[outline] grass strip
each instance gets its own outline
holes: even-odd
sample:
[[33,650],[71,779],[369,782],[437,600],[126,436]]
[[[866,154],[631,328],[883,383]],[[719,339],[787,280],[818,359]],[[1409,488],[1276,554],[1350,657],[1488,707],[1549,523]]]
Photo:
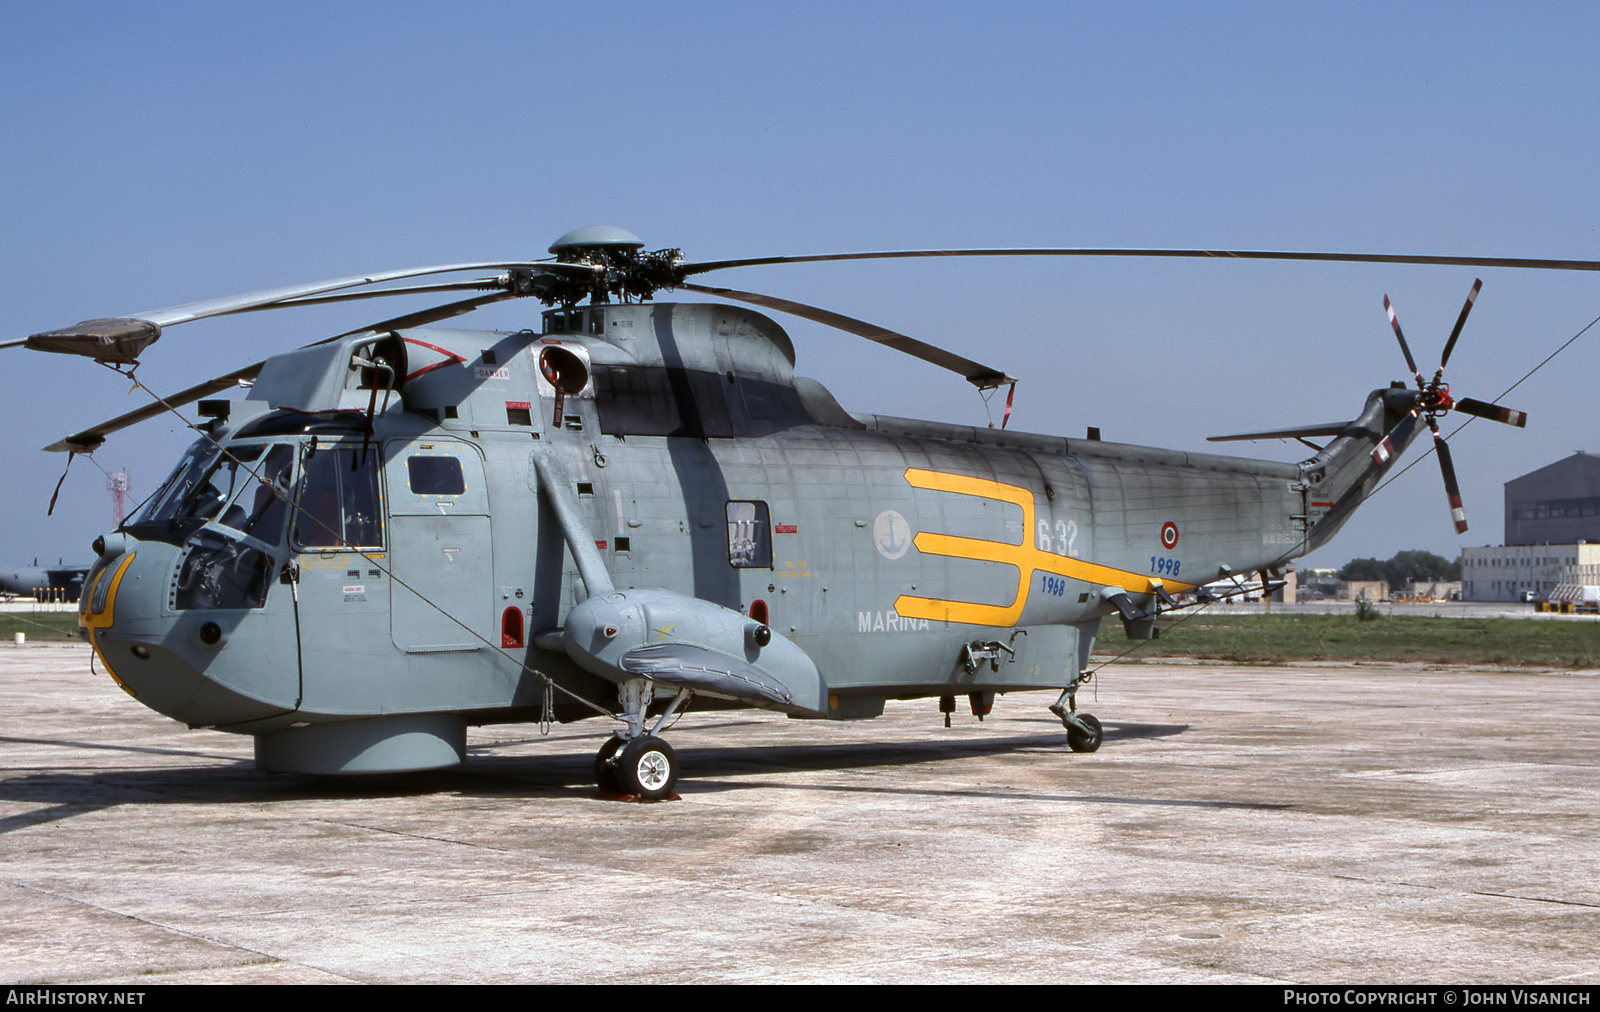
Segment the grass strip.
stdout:
[[0,643],[11,643],[16,632],[23,632],[29,640],[57,641],[81,639],[77,623],[77,614],[73,612],[39,612],[30,614],[10,613],[0,614]]
[[[1159,638],[1144,644],[1131,657],[1178,657],[1251,663],[1279,663],[1297,661],[1379,661],[1556,668],[1600,668],[1600,623],[1502,618],[1444,618],[1409,616],[1385,616],[1364,622],[1351,615],[1201,615],[1165,623]],[[1120,654],[1130,646],[1111,622],[1104,624],[1096,654]]]

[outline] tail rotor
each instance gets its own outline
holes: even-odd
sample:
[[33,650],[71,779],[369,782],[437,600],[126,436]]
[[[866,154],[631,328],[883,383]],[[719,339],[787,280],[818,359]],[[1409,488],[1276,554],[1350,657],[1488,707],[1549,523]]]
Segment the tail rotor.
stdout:
[[1482,286],[1480,279],[1475,281],[1443,350],[1438,368],[1431,381],[1424,380],[1404,337],[1396,312],[1388,296],[1383,297],[1385,309],[1406,361],[1417,382],[1418,394],[1415,407],[1385,438],[1373,452],[1373,459],[1381,464],[1393,455],[1395,447],[1404,445],[1419,418],[1425,422],[1432,435],[1456,533],[1461,534],[1468,530],[1461,497],[1450,450],[1439,429],[1438,419],[1453,410],[1523,428],[1527,417],[1524,412],[1469,398],[1457,402],[1451,396],[1449,386],[1443,379],[1444,371]]

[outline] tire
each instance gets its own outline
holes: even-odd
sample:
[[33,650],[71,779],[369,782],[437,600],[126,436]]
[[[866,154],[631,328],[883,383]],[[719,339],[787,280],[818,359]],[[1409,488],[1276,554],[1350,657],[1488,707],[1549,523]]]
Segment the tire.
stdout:
[[636,795],[646,800],[663,800],[671,796],[678,778],[679,766],[674,750],[663,740],[646,734],[626,744],[612,769],[621,788],[621,793]]
[[1076,715],[1078,719],[1092,730],[1092,735],[1085,735],[1074,727],[1068,726],[1068,745],[1074,752],[1091,753],[1097,751],[1102,744],[1103,736],[1102,726],[1098,719],[1090,714],[1085,713]]
[[625,744],[621,738],[612,735],[601,747],[594,760],[594,777],[597,787],[602,793],[615,794],[625,793],[617,775],[617,768],[612,761],[614,756]]

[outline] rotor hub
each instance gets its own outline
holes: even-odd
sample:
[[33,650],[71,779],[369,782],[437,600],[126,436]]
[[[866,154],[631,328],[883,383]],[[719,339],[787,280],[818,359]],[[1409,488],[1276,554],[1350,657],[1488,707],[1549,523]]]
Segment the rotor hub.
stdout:
[[595,304],[607,302],[614,296],[627,300],[648,300],[659,289],[676,287],[683,279],[681,251],[674,248],[645,253],[643,241],[629,231],[613,226],[590,226],[567,232],[548,248],[559,263],[584,266],[595,271],[587,277],[564,279],[562,284],[550,286],[546,304],[562,303],[570,306],[586,296]]
[[590,260],[591,254],[615,251],[627,254],[643,249],[645,242],[632,233],[616,226],[597,225],[583,227],[570,231],[559,238],[549,247],[548,252],[556,256],[559,262],[585,262]]
[[1430,415],[1442,415],[1449,412],[1456,405],[1450,394],[1449,386],[1436,378],[1430,385],[1423,389],[1420,407],[1426,413]]

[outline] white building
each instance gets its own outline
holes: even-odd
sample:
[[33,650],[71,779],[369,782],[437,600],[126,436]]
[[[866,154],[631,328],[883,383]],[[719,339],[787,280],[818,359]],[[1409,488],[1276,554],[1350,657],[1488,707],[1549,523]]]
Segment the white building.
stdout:
[[1463,599],[1470,601],[1518,601],[1525,590],[1544,597],[1560,583],[1600,585],[1600,544],[1580,543],[1567,545],[1533,545],[1489,546],[1463,549],[1462,571]]

